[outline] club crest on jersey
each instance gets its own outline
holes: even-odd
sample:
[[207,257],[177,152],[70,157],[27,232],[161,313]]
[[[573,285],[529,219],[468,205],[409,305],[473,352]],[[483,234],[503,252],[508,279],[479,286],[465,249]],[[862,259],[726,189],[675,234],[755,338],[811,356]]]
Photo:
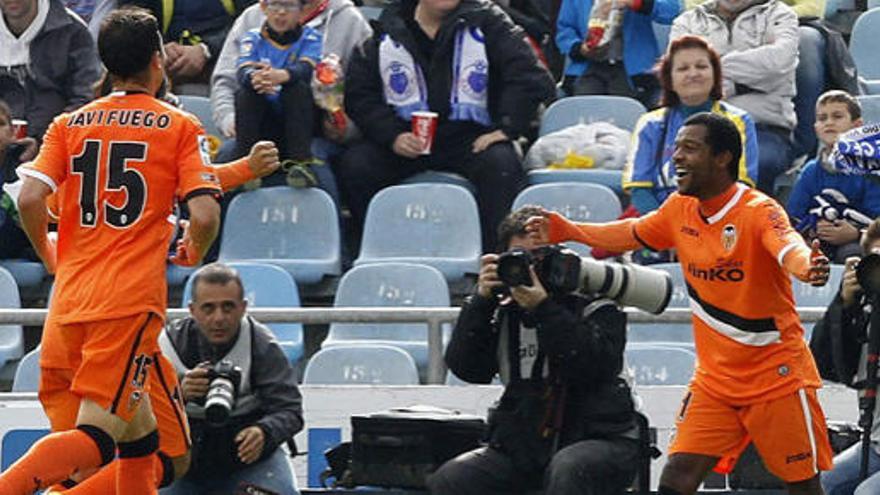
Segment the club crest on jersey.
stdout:
[[736,227],[732,224],[728,224],[723,227],[721,237],[721,243],[723,248],[727,251],[731,251],[736,244],[737,238],[737,232]]
[[202,161],[207,166],[211,166],[212,163],[211,158],[211,146],[210,141],[207,135],[197,135],[198,147]]

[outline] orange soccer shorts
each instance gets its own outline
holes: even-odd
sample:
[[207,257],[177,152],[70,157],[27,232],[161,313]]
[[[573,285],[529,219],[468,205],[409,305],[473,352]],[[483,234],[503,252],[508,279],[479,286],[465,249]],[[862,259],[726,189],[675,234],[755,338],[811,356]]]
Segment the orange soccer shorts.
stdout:
[[676,420],[676,430],[668,454],[691,453],[721,458],[716,471],[728,473],[749,442],[754,444],[768,470],[786,482],[797,482],[812,478],[821,470],[831,470],[833,455],[829,441],[824,417],[814,389],[806,388],[776,399],[743,406],[733,406],[699,388],[692,385],[684,399]]

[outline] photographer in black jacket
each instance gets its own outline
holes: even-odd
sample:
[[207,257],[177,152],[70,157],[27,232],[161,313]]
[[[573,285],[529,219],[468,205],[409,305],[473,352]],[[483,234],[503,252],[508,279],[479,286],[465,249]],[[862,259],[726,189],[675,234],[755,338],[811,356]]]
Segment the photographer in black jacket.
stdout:
[[[859,260],[858,256],[846,259],[841,287],[822,319],[814,327],[810,345],[822,377],[851,386],[865,380],[865,369],[863,348],[867,346],[868,330],[871,311],[868,300],[857,279],[856,270]],[[867,479],[861,482],[859,478],[862,444],[858,442],[834,457],[834,469],[822,473],[821,482],[827,495],[880,494],[880,407],[875,407],[874,411]],[[862,235],[861,250],[863,255],[880,254],[880,220],[874,220]],[[835,346],[839,351],[835,357]]]
[[[490,432],[488,446],[463,454],[440,467],[427,482],[434,495],[478,495],[519,493],[544,486],[546,494],[612,495],[623,492],[633,479],[638,451],[638,436],[630,388],[621,376],[626,335],[626,316],[612,300],[572,294],[549,294],[532,269],[532,286],[509,287],[509,295],[498,296],[504,284],[498,279],[496,253],[482,256],[477,291],[464,304],[445,355],[447,365],[459,377],[472,383],[489,383],[497,372],[506,386],[501,399],[489,413]],[[539,208],[526,206],[509,215],[499,227],[499,246],[529,250],[539,247],[527,237],[523,226],[528,218],[540,213]]]
[[[280,446],[303,428],[302,399],[296,383],[296,374],[270,329],[245,314],[247,303],[240,277],[233,268],[214,262],[199,269],[193,276],[190,317],[172,322],[160,336],[159,341],[163,353],[173,364],[181,378],[181,389],[192,434],[192,465],[186,476],[163,491],[163,495],[262,493],[266,490],[279,495],[294,495],[298,493],[289,461]],[[214,415],[216,410],[227,410],[225,420]],[[230,387],[223,389],[221,379],[229,380]]]

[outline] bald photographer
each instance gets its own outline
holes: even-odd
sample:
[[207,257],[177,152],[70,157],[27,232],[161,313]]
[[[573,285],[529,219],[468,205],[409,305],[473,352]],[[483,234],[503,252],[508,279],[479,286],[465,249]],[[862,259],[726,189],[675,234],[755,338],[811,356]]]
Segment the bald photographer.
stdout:
[[477,291],[465,301],[444,358],[451,371],[467,382],[489,384],[497,373],[506,387],[501,398],[489,412],[489,445],[463,454],[445,463],[427,481],[432,495],[482,495],[519,493],[540,488],[555,495],[611,495],[623,492],[633,479],[639,448],[631,390],[621,375],[626,337],[626,316],[611,299],[574,293],[567,287],[559,287],[561,270],[581,260],[572,254],[567,256],[557,246],[540,247],[525,234],[527,218],[540,214],[540,208],[526,206],[508,215],[499,227],[499,246],[509,251],[501,255],[487,254],[482,257]]

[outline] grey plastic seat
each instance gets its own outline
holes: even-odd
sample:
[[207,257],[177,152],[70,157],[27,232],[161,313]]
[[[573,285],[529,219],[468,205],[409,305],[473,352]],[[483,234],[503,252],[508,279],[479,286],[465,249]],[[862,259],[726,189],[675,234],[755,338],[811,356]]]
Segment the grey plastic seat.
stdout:
[[398,262],[424,264],[436,268],[450,281],[460,280],[468,274],[478,274],[479,258],[482,251],[479,218],[476,201],[466,189],[451,184],[423,183],[391,186],[382,190],[371,199],[365,221],[363,239],[359,256],[354,262],[355,266],[381,262]]
[[223,235],[219,255],[220,261],[227,262],[249,261],[276,265],[288,271],[299,284],[316,284],[326,276],[335,276],[341,273],[341,256],[340,233],[336,206],[329,194],[319,188],[297,189],[282,186],[259,189],[239,194],[230,203],[223,229]]
[[[24,353],[24,343],[22,325],[0,325],[0,369],[8,362],[20,358]],[[13,277],[8,270],[0,267],[0,308],[17,309],[21,308],[21,303],[18,285]]]
[[877,52],[877,44],[875,36],[880,29],[880,9],[874,9],[863,12],[857,19],[852,28],[849,46],[850,52],[855,63],[863,93],[870,94],[880,94],[880,59]]
[[682,346],[672,346],[659,343],[629,343],[625,350],[626,363],[635,377],[635,385],[687,385],[692,377],[696,362],[696,353]]
[[[431,266],[406,263],[382,263],[357,266],[348,271],[340,280],[334,302],[334,307],[450,307],[449,289],[445,279],[439,271]],[[392,345],[408,352],[422,370],[426,367],[428,359],[428,325],[423,323],[332,323],[327,336],[322,345],[322,349],[343,345],[366,343]]]
[[417,385],[419,381],[418,371],[412,357],[401,349],[391,346],[375,344],[361,344],[363,345],[337,346],[321,350],[311,357],[305,369],[303,384],[346,384],[383,385]]
[[[640,343],[671,342],[693,346],[694,342],[692,324],[688,323],[629,323],[628,342]],[[669,274],[673,283],[673,291],[668,308],[690,308],[690,300],[681,267],[679,263],[662,263],[649,266],[652,268],[662,270]]]
[[[839,289],[842,279],[844,269],[844,265],[836,264],[832,264],[829,280],[823,287],[814,287],[808,283],[802,282],[792,277],[792,291],[795,301],[796,307],[814,307],[827,308],[833,300]],[[815,322],[804,322],[803,325],[806,339],[810,338]]]
[[606,95],[584,95],[561,98],[550,105],[542,116],[539,135],[544,135],[580,123],[586,123],[602,121],[611,123],[618,127],[632,131],[638,120],[647,110],[639,101],[629,97]]
[[12,392],[37,392],[39,387],[40,377],[40,372],[39,361],[42,347],[38,346],[23,357],[19,363],[14,376],[12,387]]
[[[277,266],[267,264],[241,262],[243,263],[228,263],[231,267],[237,270],[242,280],[245,291],[245,297],[251,307],[300,307],[299,291],[296,283],[290,274]],[[302,358],[304,351],[303,327],[301,323],[267,323],[291,363],[295,363]],[[192,277],[190,277],[184,289],[183,304],[188,305],[192,298]]]
[[178,95],[181,106],[184,110],[195,115],[200,121],[207,134],[214,136],[222,140],[225,139],[214,123],[210,99],[204,96],[190,95]]
[[861,95],[857,97],[862,110],[862,118],[865,124],[871,124],[880,123],[880,94],[874,95]]

